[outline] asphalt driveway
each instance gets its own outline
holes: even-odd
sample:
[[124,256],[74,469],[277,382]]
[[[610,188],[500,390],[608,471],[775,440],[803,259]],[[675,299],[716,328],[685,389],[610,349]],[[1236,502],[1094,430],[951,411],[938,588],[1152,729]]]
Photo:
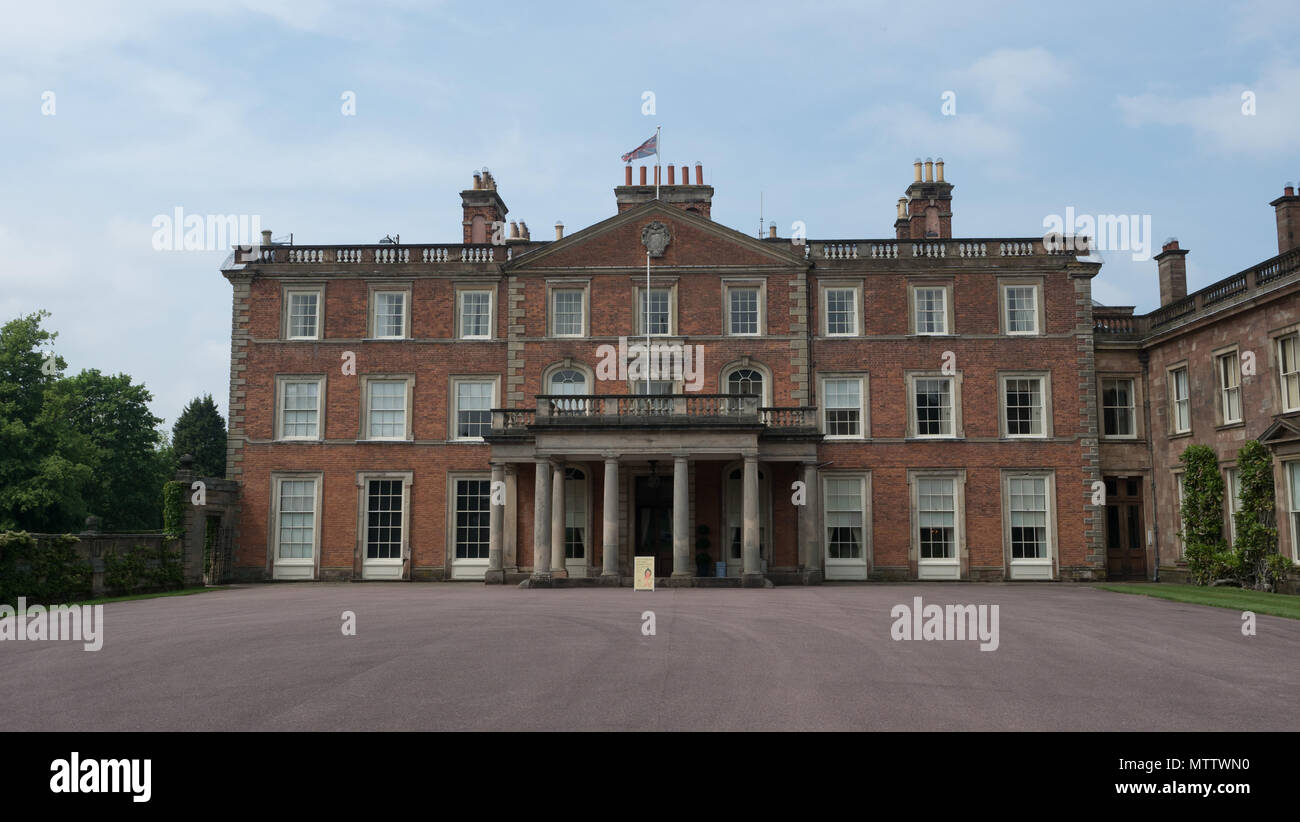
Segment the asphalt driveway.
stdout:
[[[1260,615],[1256,637],[1243,637],[1239,612],[1065,585],[988,584],[846,585],[766,589],[668,589],[650,593],[621,589],[524,590],[471,584],[310,584],[256,586],[185,596],[105,605],[103,650],[87,653],[78,642],[0,641],[0,730],[231,730],[526,729],[1233,730],[1300,729],[1293,705],[1300,645],[1300,621]],[[927,604],[999,605],[998,648],[987,653],[974,641],[894,641],[891,609],[920,595]],[[343,611],[356,614],[356,636],[342,635]],[[642,614],[653,610],[655,635],[644,635]]]

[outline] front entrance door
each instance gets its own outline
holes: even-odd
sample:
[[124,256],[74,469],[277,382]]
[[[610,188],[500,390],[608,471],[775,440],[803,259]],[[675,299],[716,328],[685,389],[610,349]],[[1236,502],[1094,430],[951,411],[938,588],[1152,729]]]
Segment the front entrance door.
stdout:
[[1106,534],[1108,578],[1114,580],[1146,580],[1146,552],[1143,523],[1142,480],[1137,477],[1118,478],[1110,477],[1104,479],[1106,494]]
[[673,492],[671,476],[652,475],[635,477],[635,509],[634,538],[635,556],[655,556],[655,577],[667,577],[672,575],[672,517],[673,509],[672,500]]

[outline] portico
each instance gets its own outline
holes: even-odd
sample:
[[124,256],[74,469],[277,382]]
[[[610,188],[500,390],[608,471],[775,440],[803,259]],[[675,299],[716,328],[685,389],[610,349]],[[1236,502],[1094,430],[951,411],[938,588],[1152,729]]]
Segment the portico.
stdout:
[[[634,407],[646,397],[538,397],[538,414],[528,421],[515,410],[495,410],[492,443],[493,487],[504,491],[504,505],[493,504],[487,582],[505,583],[507,576],[526,577],[539,586],[583,578],[590,584],[629,584],[636,554],[658,556],[656,573],[669,585],[697,584],[697,550],[725,564],[732,583],[754,588],[768,584],[768,572],[775,569],[819,582],[821,552],[818,547],[816,433],[801,425],[804,409],[759,409],[756,397],[717,397],[656,395],[654,409]],[[519,472],[533,471],[531,565],[506,566],[505,558],[512,553],[506,512],[519,506],[504,481],[509,465]],[[805,493],[795,505],[790,477],[805,483]],[[776,416],[788,424],[777,429],[763,421]],[[601,540],[588,539],[597,524]],[[516,558],[525,546],[514,545]]]

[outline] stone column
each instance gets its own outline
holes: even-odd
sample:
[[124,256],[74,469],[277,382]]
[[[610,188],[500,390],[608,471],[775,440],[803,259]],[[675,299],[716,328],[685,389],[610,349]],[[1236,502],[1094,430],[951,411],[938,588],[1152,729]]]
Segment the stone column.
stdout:
[[504,584],[503,555],[503,533],[505,501],[504,496],[504,465],[494,461],[491,466],[489,536],[489,564],[483,581],[488,584]]
[[821,534],[819,525],[820,515],[820,491],[818,471],[816,463],[803,463],[803,480],[806,489],[805,504],[800,510],[800,560],[806,579],[815,572],[820,573],[822,566]]
[[551,511],[551,471],[549,458],[537,457],[535,462],[534,520],[533,535],[533,576],[551,578]]
[[550,531],[552,577],[568,577],[565,559],[565,486],[564,467],[562,463],[557,462],[552,464],[552,476],[551,489],[552,493]]
[[503,538],[503,564],[506,569],[518,571],[518,501],[517,466],[513,463],[506,463],[505,468],[506,506],[504,512],[505,520]]
[[604,463],[603,530],[603,560],[602,577],[619,577],[619,521],[618,498],[619,463],[617,456],[606,456]]
[[673,515],[673,577],[694,577],[694,572],[690,552],[689,514],[690,510],[689,489],[689,457],[682,455],[674,456]]
[[743,473],[743,492],[742,549],[743,565],[742,584],[746,586],[761,586],[763,578],[761,571],[759,535],[759,495],[758,464],[757,455],[745,455]]

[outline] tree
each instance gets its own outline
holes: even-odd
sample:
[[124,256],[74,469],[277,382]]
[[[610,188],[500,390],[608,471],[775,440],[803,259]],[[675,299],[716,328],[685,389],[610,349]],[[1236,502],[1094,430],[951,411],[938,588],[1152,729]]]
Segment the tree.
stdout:
[[109,376],[90,368],[71,378],[61,379],[48,389],[44,413],[58,413],[89,441],[93,479],[84,496],[90,512],[103,517],[106,530],[147,530],[161,527],[162,485],[169,472],[159,455],[162,437],[157,427],[163,422],[149,410],[150,392],[142,385],[137,385],[125,374]]
[[1250,440],[1240,449],[1237,456],[1240,490],[1240,510],[1234,514],[1236,538],[1234,549],[1241,585],[1258,590],[1274,590],[1279,582],[1284,581],[1289,571],[1290,562],[1278,554],[1275,520],[1275,491],[1272,459],[1267,449],[1256,440]]
[[1204,585],[1235,575],[1234,561],[1222,537],[1224,483],[1218,467],[1217,457],[1213,449],[1204,445],[1189,445],[1181,455],[1179,460],[1186,466],[1183,478],[1183,498],[1181,507],[1182,535],[1185,546],[1185,556],[1193,582]]
[[0,328],[0,530],[24,529],[34,531],[79,530],[87,512],[83,492],[92,483],[91,442],[71,424],[61,403],[47,404],[47,393],[60,379],[67,363],[49,350],[57,335],[40,327],[48,312],[41,311],[11,320]]
[[194,458],[194,470],[199,476],[224,477],[226,466],[226,425],[211,395],[206,393],[203,397],[193,399],[184,409],[173,426],[171,450],[177,460],[181,455],[188,454]]

